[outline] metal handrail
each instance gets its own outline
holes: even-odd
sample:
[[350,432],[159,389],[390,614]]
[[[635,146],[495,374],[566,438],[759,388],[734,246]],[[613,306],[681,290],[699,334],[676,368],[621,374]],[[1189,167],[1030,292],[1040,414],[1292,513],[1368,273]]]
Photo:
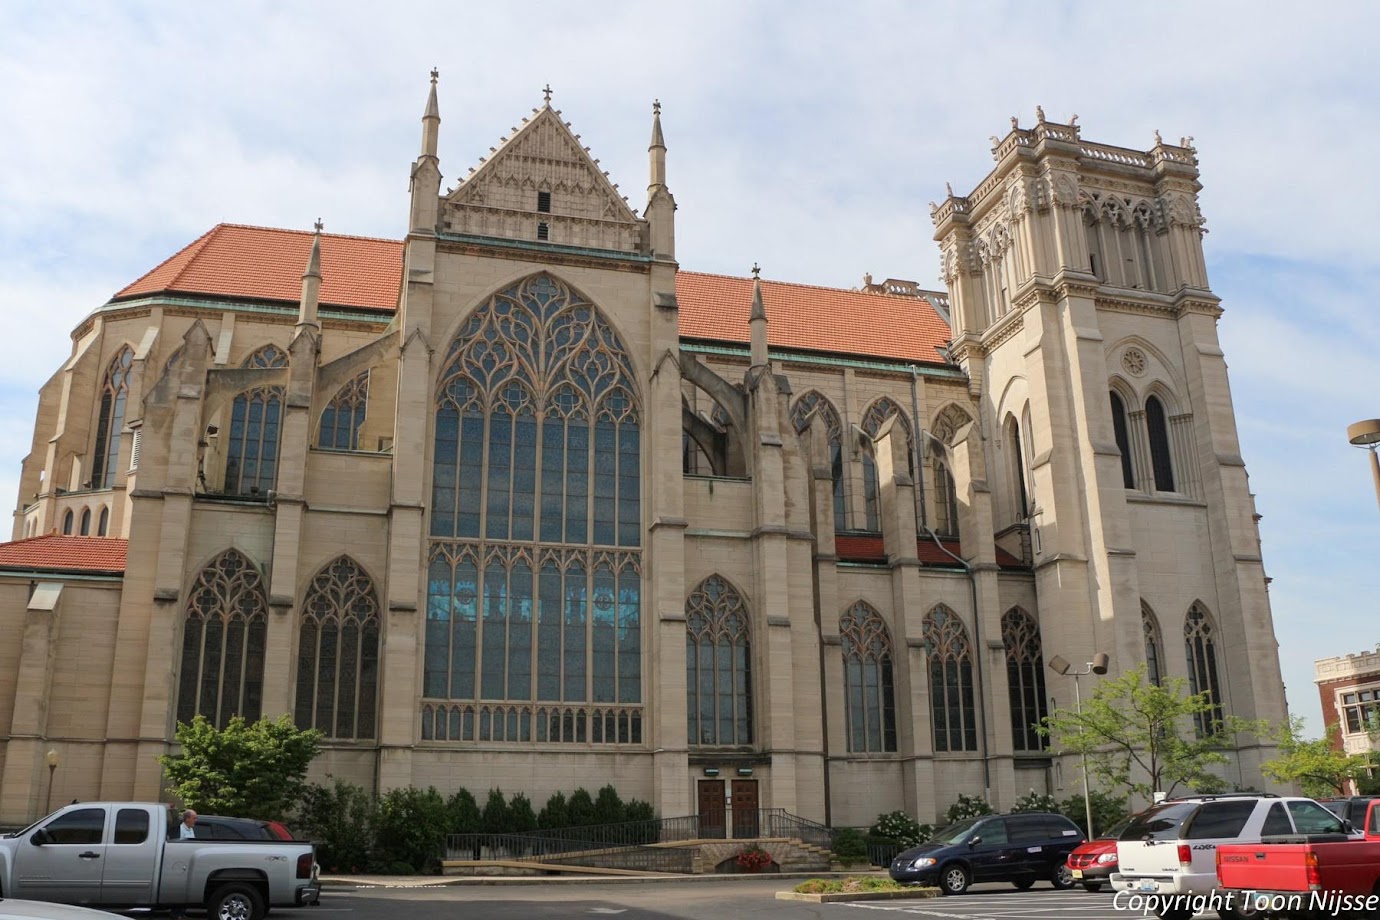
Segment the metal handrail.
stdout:
[[509,861],[680,873],[691,873],[695,853],[688,848],[592,844],[588,841],[549,838],[523,834],[453,834],[447,836],[446,855],[447,860]]

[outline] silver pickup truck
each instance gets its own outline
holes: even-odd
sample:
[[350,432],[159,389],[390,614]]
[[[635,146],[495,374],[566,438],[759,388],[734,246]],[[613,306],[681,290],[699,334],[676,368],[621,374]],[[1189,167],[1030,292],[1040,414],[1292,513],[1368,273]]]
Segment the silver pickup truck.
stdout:
[[315,904],[319,895],[313,843],[293,841],[206,841],[178,839],[178,820],[165,804],[113,802],[70,804],[14,835],[0,838],[0,896],[122,909],[204,907],[213,920],[260,920],[270,909]]

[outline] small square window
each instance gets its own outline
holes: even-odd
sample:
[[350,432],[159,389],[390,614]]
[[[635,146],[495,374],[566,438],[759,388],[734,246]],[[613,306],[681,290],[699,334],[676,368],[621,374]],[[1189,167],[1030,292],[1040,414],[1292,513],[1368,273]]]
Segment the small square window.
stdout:
[[537,211],[545,213],[551,213],[551,193],[548,191],[539,191],[537,197]]
[[1355,693],[1348,693],[1343,695],[1343,702],[1347,704],[1355,703],[1357,698]]
[[540,222],[537,226],[537,240],[549,240],[549,225],[545,222]]
[[1373,695],[1371,691],[1363,691],[1359,693],[1359,699],[1362,701],[1368,701],[1372,699]]

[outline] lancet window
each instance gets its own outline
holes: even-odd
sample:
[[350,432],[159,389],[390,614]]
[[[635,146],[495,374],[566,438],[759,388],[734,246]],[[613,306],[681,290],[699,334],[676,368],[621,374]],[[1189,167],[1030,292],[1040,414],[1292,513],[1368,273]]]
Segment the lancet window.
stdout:
[[[525,279],[490,298],[467,319],[450,347],[436,398],[424,676],[422,740],[642,743],[640,414],[631,363],[618,337],[594,305],[547,273]],[[443,705],[434,700],[503,702],[511,705]]]
[[1113,391],[1109,394],[1115,441],[1121,456],[1120,460],[1124,486],[1128,489],[1135,489],[1135,481],[1127,415],[1125,404],[1117,392]]
[[1212,709],[1195,715],[1195,726],[1199,735],[1215,734],[1223,720],[1222,696],[1219,679],[1215,636],[1216,630],[1211,616],[1201,604],[1195,602],[1186,614],[1184,630],[1189,676],[1190,691],[1194,694],[1207,692]]
[[931,713],[935,752],[977,751],[976,709],[974,701],[973,654],[967,631],[955,613],[940,604],[927,614],[924,621],[922,639],[927,652],[929,667]]
[[1013,745],[1015,751],[1040,752],[1047,748],[1048,742],[1037,730],[1047,713],[1041,638],[1038,625],[1029,613],[1019,608],[1013,608],[1002,616],[1002,639],[1005,650]]
[[[227,447],[224,491],[231,495],[264,496],[275,485],[284,399],[284,387],[275,385],[255,387],[238,394],[232,404]],[[267,345],[251,354],[242,365],[246,368],[267,369],[287,367],[287,353],[274,345]]]
[[177,708],[177,721],[188,724],[199,714],[223,728],[233,716],[243,716],[248,722],[258,721],[262,711],[263,664],[265,655],[267,598],[264,582],[254,563],[233,548],[218,556],[200,572],[190,591],[184,619]]
[[[909,421],[906,415],[895,402],[888,397],[883,396],[874,402],[863,416],[862,429],[869,437],[875,438],[884,423],[893,417],[897,417],[907,444],[908,454],[906,474],[910,475],[913,462],[911,455],[914,448]],[[866,529],[870,531],[880,530],[880,486],[877,464],[872,456],[864,454],[863,459],[865,507],[866,511]]]
[[369,392],[369,372],[365,371],[347,382],[335,395],[322,412],[318,445],[323,448],[339,450],[358,450],[360,433],[365,418]]
[[895,752],[897,748],[893,653],[891,634],[879,612],[862,600],[841,615],[839,626],[844,668],[848,748],[849,752]]
[[1146,604],[1142,602],[1142,625],[1147,681],[1157,686],[1162,684],[1163,676],[1162,666],[1163,658],[1163,642],[1157,621],[1153,613]]
[[329,737],[348,739],[370,739],[376,737],[381,616],[377,593],[371,578],[352,558],[340,555],[314,576],[303,603],[299,632],[295,720],[299,729],[319,729]]
[[689,596],[686,607],[687,647],[688,740],[690,744],[708,746],[749,745],[753,741],[751,648],[749,613],[744,599],[728,581],[716,574],[702,581]]
[[119,452],[121,432],[124,426],[125,415],[134,355],[130,348],[124,346],[108,366],[101,385],[99,414],[93,456],[90,488],[111,488],[114,484]]
[[[934,531],[941,536],[957,537],[959,533],[959,511],[955,484],[945,454],[937,451],[932,461],[932,469],[934,488]],[[951,446],[958,431],[973,420],[959,407],[951,404],[943,409],[935,419],[931,433],[936,440],[947,446]]]
[[839,415],[829,400],[817,391],[811,390],[800,397],[792,408],[792,422],[798,434],[803,432],[812,415],[816,415],[816,423],[824,424],[829,446],[835,523],[835,529],[839,531],[848,529],[844,487],[842,440],[842,425]]
[[1158,397],[1152,395],[1146,399],[1145,412],[1155,490],[1159,492],[1175,492],[1175,482],[1171,449],[1166,414],[1162,403]]

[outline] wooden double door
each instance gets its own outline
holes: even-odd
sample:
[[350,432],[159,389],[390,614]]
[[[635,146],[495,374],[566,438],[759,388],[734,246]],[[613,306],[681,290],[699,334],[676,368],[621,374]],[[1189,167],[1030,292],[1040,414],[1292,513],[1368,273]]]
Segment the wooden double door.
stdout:
[[[701,838],[726,838],[730,827],[732,831],[731,836],[736,839],[760,837],[758,786],[757,780],[747,779],[734,779],[729,787],[723,779],[700,779],[698,783],[698,810]],[[731,826],[727,821],[730,816],[732,820]]]

